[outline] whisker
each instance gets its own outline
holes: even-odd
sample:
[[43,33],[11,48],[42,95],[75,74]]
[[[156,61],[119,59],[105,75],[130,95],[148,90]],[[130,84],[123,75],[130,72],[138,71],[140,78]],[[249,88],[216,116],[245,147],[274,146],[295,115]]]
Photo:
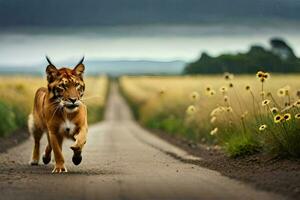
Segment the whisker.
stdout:
[[95,98],[102,98],[102,96],[98,95],[94,95],[96,96],[84,97],[86,98],[81,98],[81,100],[87,100]]
[[60,102],[60,100],[58,99],[50,103],[50,105],[56,104]]

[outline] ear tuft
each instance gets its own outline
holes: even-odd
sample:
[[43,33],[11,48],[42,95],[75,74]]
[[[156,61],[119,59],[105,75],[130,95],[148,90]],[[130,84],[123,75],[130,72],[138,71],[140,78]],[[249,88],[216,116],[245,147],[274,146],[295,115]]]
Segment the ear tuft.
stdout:
[[84,72],[85,68],[84,63],[83,65],[84,58],[85,57],[83,57],[73,70],[73,73],[78,76],[82,76]]

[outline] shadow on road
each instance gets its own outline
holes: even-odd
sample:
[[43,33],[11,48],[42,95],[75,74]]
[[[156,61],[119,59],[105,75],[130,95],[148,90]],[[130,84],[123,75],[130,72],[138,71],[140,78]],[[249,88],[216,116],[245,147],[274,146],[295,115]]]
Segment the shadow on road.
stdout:
[[[0,177],[3,175],[9,175],[7,174],[16,175],[16,174],[20,175],[24,174],[25,175],[50,175],[48,174],[54,175],[56,175],[51,173],[51,171],[53,166],[51,165],[45,165],[31,166],[27,164],[21,164],[17,165],[4,167],[1,168]],[[74,167],[75,168],[71,167],[68,173],[62,173],[66,176],[81,175],[86,176],[91,175],[108,175],[106,176],[113,175],[119,175],[122,173],[113,170],[109,170],[98,168]]]

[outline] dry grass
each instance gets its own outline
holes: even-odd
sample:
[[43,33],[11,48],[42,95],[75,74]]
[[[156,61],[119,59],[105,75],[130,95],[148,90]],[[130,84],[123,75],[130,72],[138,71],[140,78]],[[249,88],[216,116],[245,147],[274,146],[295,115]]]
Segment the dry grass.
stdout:
[[[300,145],[292,142],[294,140],[300,142],[300,137],[292,137],[296,134],[300,135],[299,128],[300,121],[294,117],[300,110],[294,107],[284,111],[288,104],[292,104],[300,98],[296,94],[300,89],[300,80],[299,75],[273,75],[262,83],[255,75],[239,76],[226,80],[223,75],[219,76],[195,76],[173,77],[121,77],[120,84],[124,94],[134,109],[141,123],[151,128],[155,128],[162,129],[172,134],[176,134],[195,141],[221,144],[231,156],[236,156],[254,153],[258,151],[262,151],[291,154],[296,156],[300,156]],[[292,120],[285,123],[274,124],[273,115],[270,111],[271,107],[277,107],[281,116],[289,112],[292,116]],[[277,96],[277,90],[288,85],[289,94],[282,97]],[[269,99],[270,103],[266,106],[261,106],[262,100]],[[260,132],[259,127],[265,124],[268,128]],[[263,89],[264,96],[261,95]]]

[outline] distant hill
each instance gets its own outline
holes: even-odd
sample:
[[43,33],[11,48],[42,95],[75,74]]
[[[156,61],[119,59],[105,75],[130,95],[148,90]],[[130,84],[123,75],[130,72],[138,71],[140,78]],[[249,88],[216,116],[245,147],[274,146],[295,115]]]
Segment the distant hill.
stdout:
[[249,51],[245,53],[229,54],[222,54],[218,56],[214,57],[211,56],[206,53],[202,53],[199,59],[186,65],[184,69],[184,74],[213,74],[226,72],[237,73],[255,73],[259,70],[262,70],[270,72],[287,73],[291,73],[300,72],[300,59],[296,57],[291,47],[289,47],[285,41],[279,38],[274,38],[270,40],[271,49],[265,49],[264,47],[256,45],[250,47]]
[[4,27],[11,26],[42,26],[46,27],[53,26],[90,26],[113,25],[148,24],[159,24],[169,23],[176,24],[193,24],[197,23],[229,20],[234,21],[248,19],[246,20],[259,21],[269,19],[294,20],[300,21],[300,0],[51,0],[47,1],[35,0],[0,0],[0,26]]
[[[113,76],[117,76],[127,74],[137,75],[146,74],[162,74],[169,75],[180,74],[184,68],[185,62],[179,60],[175,61],[160,61],[138,60],[88,60],[85,62],[86,68],[86,74],[88,75],[107,74]],[[28,74],[43,75],[46,66],[46,62],[37,67],[29,66],[25,67],[11,66],[0,66],[0,74]],[[64,66],[69,66],[69,61],[63,61]],[[56,67],[60,67],[59,65]]]
[[175,61],[160,61],[138,60],[125,60],[109,61],[94,60],[90,61],[87,61],[86,65],[89,67],[88,72],[93,74],[94,73],[99,73],[99,72],[108,74],[116,76],[124,74],[172,74],[172,75],[176,74],[180,74],[183,69],[185,62],[179,60]]

